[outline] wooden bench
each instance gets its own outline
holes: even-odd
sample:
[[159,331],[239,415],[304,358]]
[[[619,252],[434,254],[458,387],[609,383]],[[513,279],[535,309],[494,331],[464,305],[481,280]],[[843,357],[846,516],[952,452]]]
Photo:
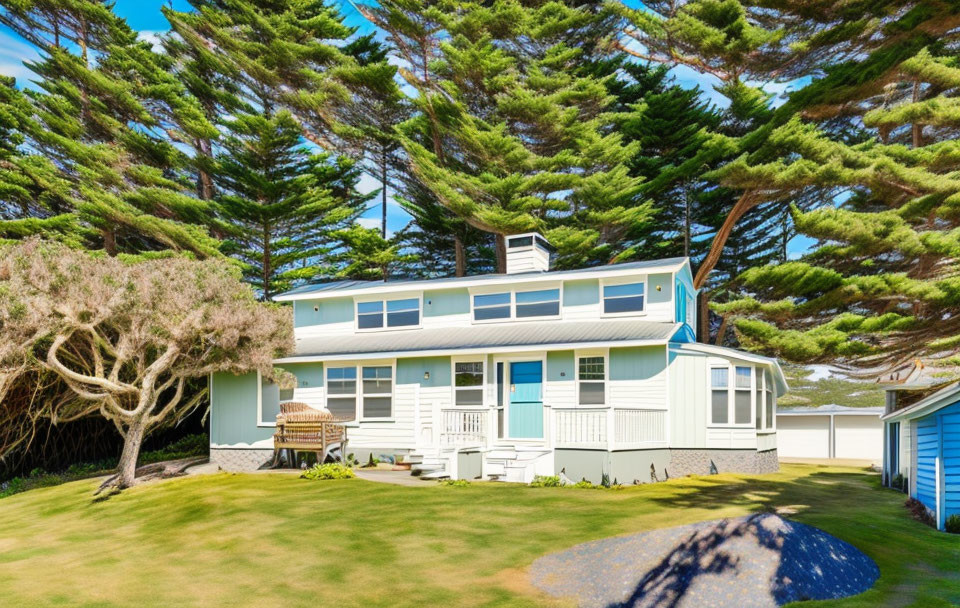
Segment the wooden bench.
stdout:
[[318,462],[323,462],[333,448],[340,447],[341,461],[345,459],[347,438],[345,420],[338,419],[326,411],[314,409],[306,404],[297,402],[285,402],[280,404],[280,412],[276,420],[276,431],[273,438],[275,454],[272,467],[278,466],[282,451],[287,450],[294,456],[290,461],[296,463],[296,453],[301,452],[312,452],[316,454]]

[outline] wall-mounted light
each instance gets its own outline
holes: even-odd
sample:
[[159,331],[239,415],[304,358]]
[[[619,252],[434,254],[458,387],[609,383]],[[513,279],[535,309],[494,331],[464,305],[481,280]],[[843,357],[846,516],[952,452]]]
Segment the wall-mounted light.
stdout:
[[314,306],[314,310],[315,312],[319,312],[319,306]]
[[563,371],[561,371],[560,374],[561,377],[565,377],[565,372]]
[[430,378],[430,373],[429,371],[425,371],[424,374],[424,380],[429,380]]
[[656,287],[656,291],[662,291],[662,287],[661,285],[657,285]]

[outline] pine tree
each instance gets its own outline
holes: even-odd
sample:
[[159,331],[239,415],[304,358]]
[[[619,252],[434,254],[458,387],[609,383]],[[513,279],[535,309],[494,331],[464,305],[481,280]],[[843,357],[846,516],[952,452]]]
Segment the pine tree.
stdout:
[[650,219],[649,205],[632,206],[639,180],[630,176],[624,163],[635,150],[624,144],[605,110],[611,101],[601,80],[574,73],[583,51],[570,42],[592,27],[597,17],[591,9],[552,3],[510,1],[491,5],[470,2],[418,3],[388,1],[366,9],[372,20],[386,31],[405,67],[401,74],[417,92],[414,101],[419,114],[401,127],[401,139],[416,177],[430,188],[437,200],[473,227],[497,236],[498,271],[505,271],[505,235],[532,230],[545,230],[560,252],[560,267],[608,261],[625,231]]
[[92,0],[75,0],[68,2],[1,2],[0,21],[40,50],[43,58],[29,66],[38,76],[38,90],[26,92],[29,108],[17,110],[20,151],[30,159],[19,163],[20,171],[42,170],[44,179],[34,179],[35,195],[52,214],[73,213],[77,224],[94,229],[96,236],[85,245],[105,248],[110,254],[167,248],[186,249],[202,256],[218,255],[216,241],[208,236],[205,226],[211,222],[209,206],[189,195],[180,177],[185,157],[165,136],[173,126],[196,135],[212,132],[212,128],[158,55],[103,3]]
[[338,271],[329,259],[337,247],[333,234],[353,223],[366,206],[367,198],[356,193],[359,170],[344,157],[334,158],[327,154],[312,154],[301,142],[299,125],[286,111],[275,115],[243,114],[234,116],[227,125],[228,135],[221,141],[215,172],[220,216],[228,226],[224,252],[243,262],[245,279],[255,287],[264,299],[318,276],[331,276]]

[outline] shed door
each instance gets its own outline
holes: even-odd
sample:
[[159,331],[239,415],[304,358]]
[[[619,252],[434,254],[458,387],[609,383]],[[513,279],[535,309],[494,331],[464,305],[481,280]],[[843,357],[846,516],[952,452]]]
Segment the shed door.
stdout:
[[525,362],[510,362],[510,391],[508,429],[511,438],[522,439],[543,439],[542,374],[542,361],[529,361]]
[[777,440],[778,454],[783,457],[824,459],[829,457],[829,440],[830,418],[824,414],[815,416],[778,416],[776,420],[777,428]]
[[834,417],[835,429],[835,458],[867,459],[881,463],[883,455],[883,423],[878,416],[849,415],[844,416],[839,414]]

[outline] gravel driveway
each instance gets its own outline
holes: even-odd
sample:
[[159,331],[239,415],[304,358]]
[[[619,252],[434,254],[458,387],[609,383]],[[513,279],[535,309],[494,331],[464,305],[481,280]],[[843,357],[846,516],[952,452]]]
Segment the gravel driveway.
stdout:
[[573,598],[583,607],[609,607],[613,606],[691,608],[735,608],[772,607],[799,600],[840,598],[860,593],[870,588],[879,575],[879,569],[871,559],[854,547],[816,528],[783,519],[775,514],[758,514],[746,517],[707,522],[590,542],[536,560],[531,568],[531,582],[553,596]]

